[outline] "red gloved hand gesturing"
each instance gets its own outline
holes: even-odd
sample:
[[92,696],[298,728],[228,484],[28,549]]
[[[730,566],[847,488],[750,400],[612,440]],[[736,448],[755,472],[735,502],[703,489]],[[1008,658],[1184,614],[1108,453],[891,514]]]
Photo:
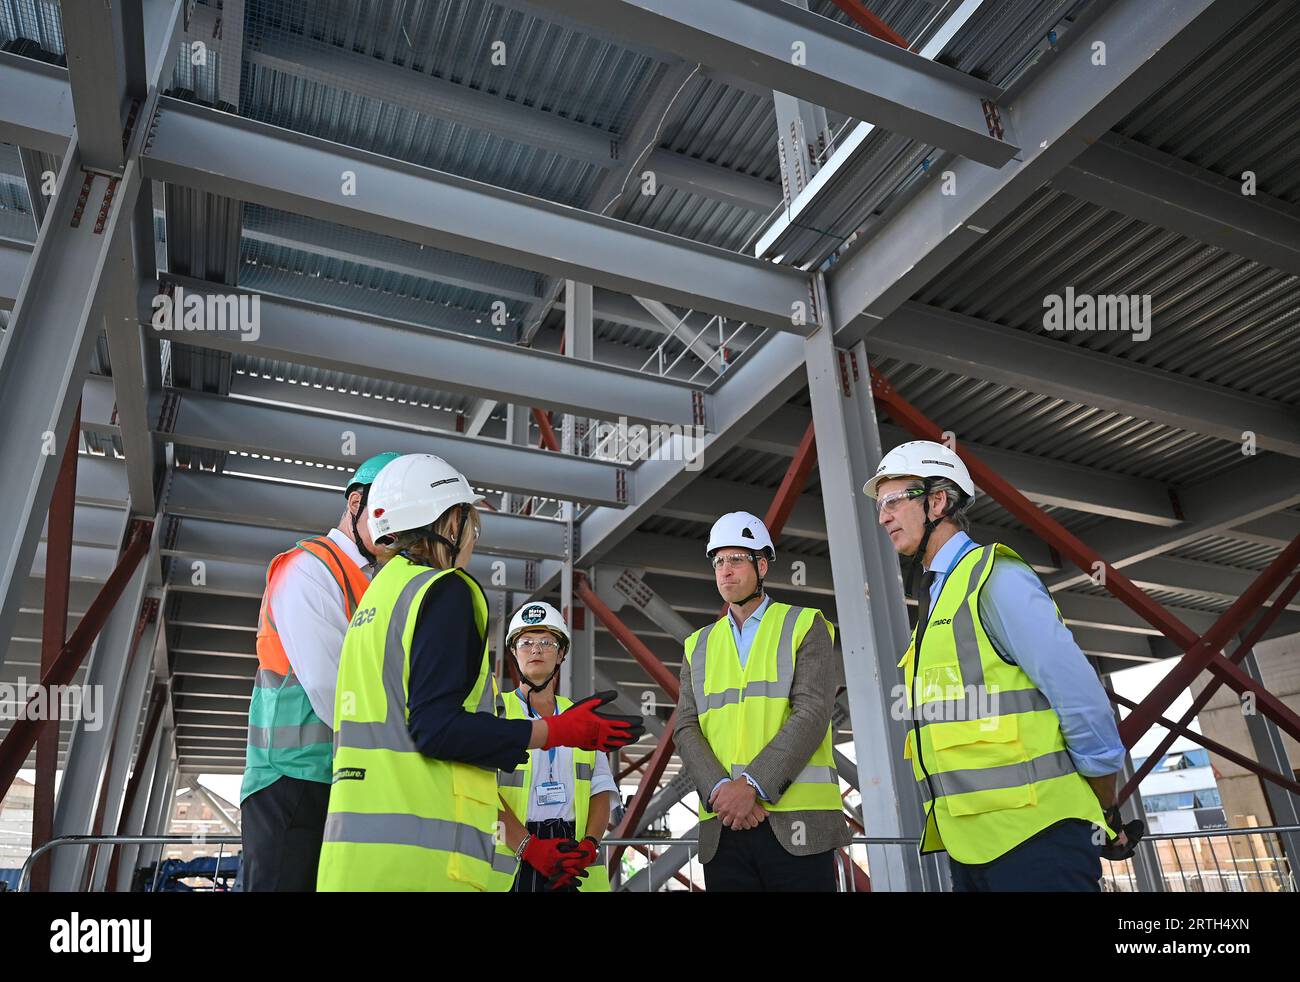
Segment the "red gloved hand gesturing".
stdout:
[[548,889],[555,890],[567,887],[586,877],[586,869],[597,861],[598,853],[598,842],[593,836],[587,836],[580,842],[569,841],[564,844],[572,848],[560,859],[560,874],[548,883]]
[[543,749],[565,746],[607,752],[622,748],[636,741],[644,731],[644,723],[640,717],[599,713],[598,709],[617,698],[617,692],[607,691],[593,695],[576,703],[568,710],[547,720],[548,736]]
[[561,865],[566,858],[577,858],[577,844],[570,839],[547,839],[532,837],[525,848],[521,858],[548,879],[561,875],[564,871]]

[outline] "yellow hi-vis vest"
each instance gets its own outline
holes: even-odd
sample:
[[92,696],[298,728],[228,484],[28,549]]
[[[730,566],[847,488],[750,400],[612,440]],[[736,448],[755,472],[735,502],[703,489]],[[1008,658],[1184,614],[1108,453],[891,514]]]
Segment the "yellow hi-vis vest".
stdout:
[[[528,761],[511,772],[497,771],[498,790],[502,800],[521,823],[526,825],[528,806],[533,789],[532,766],[535,755],[547,752],[536,748],[530,751]],[[574,748],[572,754],[575,817],[575,839],[581,840],[585,836],[597,752]],[[498,844],[498,870],[508,863],[511,870],[496,874],[495,890],[510,891],[516,875],[514,853],[500,836]],[[587,869],[587,876],[579,881],[579,892],[610,892],[610,885],[605,865],[599,860]],[[511,719],[528,719],[527,711],[514,691],[503,695],[498,703],[498,714]],[[561,713],[574,705],[570,699],[557,695],[557,708]]]
[[967,551],[946,578],[928,621],[919,658],[914,656],[915,634],[899,666],[904,667],[910,723],[903,756],[911,759],[925,805],[926,823],[919,849],[923,853],[946,850],[954,860],[968,865],[989,863],[1038,832],[1064,819],[1077,818],[1106,827],[1096,794],[1077,771],[1065,743],[1057,713],[1024,671],[1000,658],[980,619],[979,596],[997,557],[1021,560],[1013,550],[997,543]]
[[[818,610],[771,602],[762,618],[746,664],[742,670],[728,615],[690,635],[685,642],[685,657],[690,666],[691,684],[702,732],[716,757],[733,780],[738,778],[774,737],[791,714],[790,694],[798,648],[816,619],[823,616]],[[768,811],[799,811],[816,810],[843,811],[839,783],[834,760],[831,728],[828,723],[826,735],[803,770],[787,788],[762,788],[774,800],[762,803]],[[700,822],[715,818],[704,799],[699,802]],[[826,624],[833,640],[833,628]]]
[[[434,570],[398,556],[389,561],[372,580],[345,635],[336,690],[333,778],[318,872],[318,890],[453,891],[487,891],[493,867],[498,809],[495,771],[481,767],[427,757],[417,749],[408,731],[408,689],[411,641],[426,591],[443,575],[460,575],[470,587],[477,626],[486,635],[488,608],[480,586],[464,570]],[[494,713],[496,689],[485,642],[479,674],[463,704],[467,712]]]

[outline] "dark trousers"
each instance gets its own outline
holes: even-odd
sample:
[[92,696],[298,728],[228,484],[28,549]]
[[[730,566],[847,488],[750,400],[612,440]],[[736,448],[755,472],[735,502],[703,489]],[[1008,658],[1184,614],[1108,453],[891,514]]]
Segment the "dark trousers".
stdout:
[[242,861],[243,890],[249,892],[311,892],[316,890],[317,872],[331,785],[281,776],[271,785],[252,794],[241,803]]
[[[576,884],[555,890],[547,889],[548,879],[527,862],[521,862],[511,892],[547,893],[579,892]],[[540,839],[548,839],[552,838],[575,839],[575,823],[556,819],[540,822],[527,822],[526,827],[529,833]]]
[[953,892],[1100,892],[1101,867],[1100,848],[1093,840],[1093,826],[1084,820],[1070,819],[1057,823],[1022,843],[990,863],[972,866],[950,860]]
[[834,850],[806,856],[793,856],[778,841],[769,822],[764,821],[755,828],[747,830],[721,829],[718,848],[713,858],[703,866],[707,891],[733,892],[835,892],[836,886]]

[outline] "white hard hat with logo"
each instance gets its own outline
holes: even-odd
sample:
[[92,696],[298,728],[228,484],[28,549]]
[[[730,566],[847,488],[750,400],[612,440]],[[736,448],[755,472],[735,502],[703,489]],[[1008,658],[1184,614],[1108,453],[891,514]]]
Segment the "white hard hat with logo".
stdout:
[[531,602],[520,608],[514,615],[510,623],[507,638],[507,646],[512,648],[517,637],[528,630],[545,629],[551,631],[561,643],[561,655],[567,650],[571,642],[570,632],[559,610],[546,602]]
[[384,536],[427,527],[438,520],[448,510],[458,505],[472,505],[484,499],[473,490],[466,478],[450,464],[441,458],[430,454],[411,454],[401,456],[385,465],[371,485],[368,500],[370,511],[369,524],[372,538],[377,541]]
[[880,484],[888,480],[905,477],[930,478],[945,478],[955,483],[969,499],[976,495],[975,485],[965,464],[955,452],[945,445],[931,441],[911,441],[898,446],[884,456],[875,474],[863,487],[863,492],[873,499],[877,497]]

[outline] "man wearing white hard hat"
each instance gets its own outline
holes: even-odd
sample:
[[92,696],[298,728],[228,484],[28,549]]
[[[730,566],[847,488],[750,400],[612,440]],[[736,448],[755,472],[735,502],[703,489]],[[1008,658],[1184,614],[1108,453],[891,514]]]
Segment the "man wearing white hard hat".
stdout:
[[[565,748],[531,749],[528,761],[511,772],[498,773],[504,833],[497,852],[522,858],[517,874],[502,882],[501,888],[515,892],[608,892],[610,888],[605,866],[599,862],[599,846],[607,828],[611,811],[611,796],[619,793],[606,754],[595,751]],[[510,719],[549,719],[573,705],[570,700],[556,694],[560,669],[571,644],[571,634],[559,610],[546,602],[529,602],[514,614],[505,640],[519,685],[501,697],[498,714]]]
[[510,772],[527,761],[530,748],[571,747],[607,751],[634,743],[644,728],[638,718],[609,716],[597,712],[614,694],[595,695],[548,719],[504,719],[496,717],[496,687],[488,650],[488,605],[481,586],[466,572],[479,532],[478,496],[463,475],[437,456],[414,453],[388,463],[370,488],[370,527],[374,542],[400,550],[371,581],[345,634],[336,689],[333,776],[317,881],[319,890],[394,890],[488,891],[495,888],[495,874],[514,870],[518,857],[497,855],[498,823],[497,770]]
[[771,601],[763,586],[776,554],[766,525],[751,513],[733,512],[714,523],[705,551],[727,614],[686,638],[674,740],[699,796],[699,844],[708,891],[834,891],[835,885],[834,851],[850,842],[833,755],[831,721],[839,679],[833,655],[833,630],[820,611]]
[[970,537],[967,509],[977,492],[966,465],[951,448],[931,441],[912,441],[890,451],[863,490],[877,502],[879,520],[899,556],[911,557],[908,581],[919,607],[917,627],[900,664],[905,670],[908,736],[905,747],[925,803],[926,823],[921,852],[947,851],[955,890],[964,892],[1021,891],[1099,891],[1101,855],[1125,859],[1140,833],[1140,822],[1122,830],[1115,805],[1115,782],[1126,755],[1101,681],[1062,621],[1049,592],[1015,552],[1002,544],[977,545]]

